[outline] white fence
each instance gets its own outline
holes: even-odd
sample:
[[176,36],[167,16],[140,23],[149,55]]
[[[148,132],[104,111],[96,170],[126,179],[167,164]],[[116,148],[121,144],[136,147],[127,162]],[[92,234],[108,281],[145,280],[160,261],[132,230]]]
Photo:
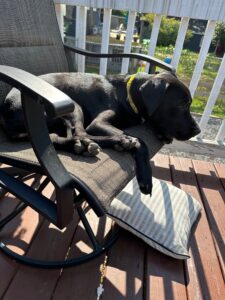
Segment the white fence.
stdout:
[[[115,0],[55,0],[56,6],[56,10],[60,28],[63,34],[63,15],[65,12],[65,4],[77,6],[76,27],[76,38],[78,47],[85,48],[86,36],[86,23],[87,7],[102,8],[104,9],[103,27],[102,32],[101,53],[108,53],[112,9],[129,11],[128,23],[124,48],[124,52],[130,52],[131,50],[134,26],[137,12],[155,13],[153,28],[151,34],[148,54],[154,56],[162,15],[181,17],[180,26],[177,37],[171,63],[176,68],[178,66],[184,42],[185,35],[187,31],[190,18],[201,19],[208,21],[201,47],[189,86],[192,96],[194,96],[199,83],[202,72],[212,39],[217,21],[225,21],[225,5],[224,0],[151,0],[125,0],[121,1]],[[223,151],[225,132],[225,120],[221,126],[214,141],[207,141],[202,139],[202,134],[195,139],[198,143],[193,144],[192,142],[180,143],[172,144],[171,149],[174,148],[182,150],[188,149],[189,152],[205,154],[212,156],[218,155],[225,158],[225,151]],[[199,124],[203,134],[223,83],[225,76],[225,56],[224,56],[217,74],[204,111]],[[107,69],[107,59],[100,59],[100,73],[104,75]],[[121,67],[121,73],[125,73],[128,71],[129,59],[123,59]],[[79,62],[78,71],[84,71],[85,67],[85,63],[84,58],[78,60]]]

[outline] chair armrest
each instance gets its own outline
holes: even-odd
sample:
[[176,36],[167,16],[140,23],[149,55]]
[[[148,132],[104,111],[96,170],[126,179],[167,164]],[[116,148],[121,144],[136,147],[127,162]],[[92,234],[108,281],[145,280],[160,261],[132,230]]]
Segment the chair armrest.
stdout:
[[20,90],[22,90],[27,93],[33,95],[38,96],[38,98],[42,100],[45,107],[46,113],[51,117],[57,117],[62,116],[74,110],[74,102],[65,94],[40,78],[32,74],[20,69],[4,65],[0,65],[0,80],[4,81],[12,86],[16,87]]
[[64,45],[65,50],[68,50],[81,55],[99,58],[111,58],[115,57],[130,58],[134,58],[145,61],[151,64],[152,65],[157,66],[165,70],[170,71],[173,73],[177,72],[176,71],[176,69],[172,66],[156,58],[144,54],[132,53],[117,53],[115,54],[97,53],[85,50],[80,48],[68,46],[69,45]]
[[[73,111],[74,107],[74,102],[66,95],[43,80],[29,73],[19,69],[3,65],[0,65],[0,80],[18,88],[21,92],[22,104],[26,126],[33,149],[43,170],[55,186],[57,205],[55,209],[55,216],[53,220],[49,214],[49,219],[62,229],[72,220],[73,216],[74,180],[72,177],[67,171],[61,162],[50,139],[47,125],[46,123],[45,112],[52,117],[58,117]],[[46,205],[39,204],[39,210],[46,214]]]
[[92,191],[86,187],[85,183],[80,179],[70,175],[60,160],[50,139],[45,116],[46,106],[48,110],[47,113],[51,116],[61,116],[72,111],[74,108],[74,102],[66,95],[43,80],[29,73],[19,69],[7,66],[0,65],[0,80],[18,88],[21,92],[22,104],[26,126],[33,149],[43,170],[48,176],[56,188],[57,210],[57,226],[63,228],[72,219],[73,213],[74,188],[78,189],[82,196],[89,201],[98,216],[102,216],[105,210],[101,207]]
[[32,145],[39,162],[56,187],[60,189],[71,186],[72,178],[66,170],[59,159],[54,147],[51,142],[49,135],[44,112],[46,111],[50,116],[61,116],[74,110],[74,102],[66,95],[43,80],[29,73],[19,69],[3,65],[0,65],[0,80],[18,88],[21,91],[25,122]]

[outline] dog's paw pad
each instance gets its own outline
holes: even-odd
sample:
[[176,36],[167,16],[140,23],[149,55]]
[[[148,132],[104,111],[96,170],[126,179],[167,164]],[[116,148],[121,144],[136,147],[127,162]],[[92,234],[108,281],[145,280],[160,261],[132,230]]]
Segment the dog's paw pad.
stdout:
[[80,140],[76,140],[74,144],[74,151],[76,154],[80,154],[85,150],[85,146],[82,144]]
[[100,150],[101,150],[99,145],[88,138],[84,137],[75,137],[74,140],[74,152],[77,154],[81,154],[87,156],[95,156],[99,154]]
[[150,184],[139,183],[139,187],[142,193],[148,195],[148,193],[151,197],[152,193],[152,185]]
[[89,143],[89,144],[87,148],[87,152],[92,156],[95,156],[99,154],[100,150],[101,150],[99,145],[96,143],[93,142]]
[[128,136],[124,136],[121,140],[121,147],[122,145],[123,149],[128,150],[134,148],[137,144],[138,143],[138,139],[134,137]]

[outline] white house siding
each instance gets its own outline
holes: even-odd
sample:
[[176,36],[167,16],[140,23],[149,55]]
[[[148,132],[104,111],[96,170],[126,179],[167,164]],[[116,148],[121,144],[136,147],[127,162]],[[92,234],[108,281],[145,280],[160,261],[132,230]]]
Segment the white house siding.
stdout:
[[118,10],[127,10],[141,12],[146,13],[150,12],[158,14],[180,17],[186,17],[198,19],[225,21],[225,5],[224,0],[55,0],[55,3],[59,3],[63,4],[84,6],[88,7],[107,8]]

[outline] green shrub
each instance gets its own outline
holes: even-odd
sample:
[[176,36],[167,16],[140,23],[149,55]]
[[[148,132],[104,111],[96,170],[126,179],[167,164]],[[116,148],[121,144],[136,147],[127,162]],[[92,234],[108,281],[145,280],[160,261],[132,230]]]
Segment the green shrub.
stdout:
[[220,22],[222,23],[217,23],[215,29],[214,35],[213,37],[213,41],[212,41],[215,46],[219,43],[225,45],[225,22]]
[[222,56],[224,54],[225,50],[225,22],[221,22],[216,24],[215,30],[212,42],[215,47],[216,45],[216,47],[215,51],[218,56]]
[[125,17],[127,16],[127,11],[119,10],[112,10],[112,15],[120,16]]
[[[161,20],[161,23],[158,37],[157,44],[159,46],[164,46],[175,45],[176,39],[180,24],[180,21],[174,18],[168,18],[164,16],[163,16]],[[149,23],[149,29],[151,32],[153,24],[154,20],[154,14],[147,14],[141,18]],[[192,34],[191,30],[187,30],[185,41],[186,42],[191,38]]]

